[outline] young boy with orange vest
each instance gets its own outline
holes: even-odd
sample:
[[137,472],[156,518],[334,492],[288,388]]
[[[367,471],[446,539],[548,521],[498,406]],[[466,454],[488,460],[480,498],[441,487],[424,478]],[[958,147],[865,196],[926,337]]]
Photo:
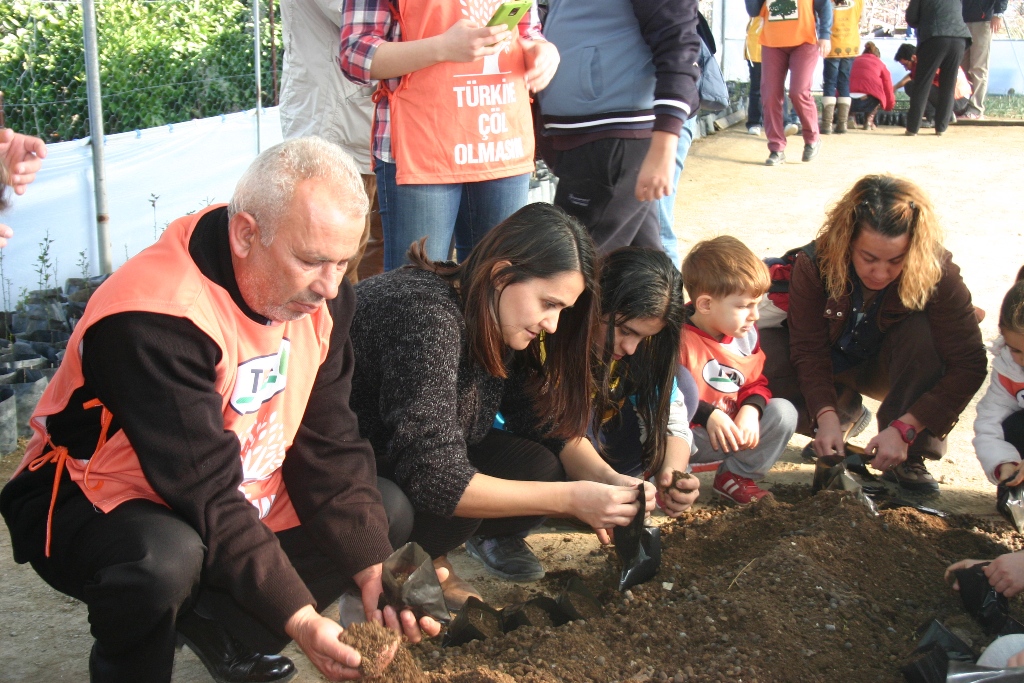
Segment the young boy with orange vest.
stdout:
[[698,387],[699,404],[692,421],[694,449],[689,462],[721,462],[713,484],[715,494],[739,504],[753,503],[770,494],[757,485],[756,481],[764,478],[783,451],[795,431],[798,417],[796,410],[790,402],[772,396],[763,372],[765,355],[760,346],[756,325],[759,303],[771,284],[765,264],[735,237],[722,236],[696,244],[682,265],[684,285],[691,300],[688,306],[689,321],[684,327],[679,364],[691,373]]

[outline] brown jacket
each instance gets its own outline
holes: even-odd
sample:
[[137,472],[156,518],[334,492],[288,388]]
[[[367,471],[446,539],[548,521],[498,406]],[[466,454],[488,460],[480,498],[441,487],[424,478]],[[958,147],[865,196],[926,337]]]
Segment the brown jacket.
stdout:
[[[970,294],[960,275],[960,270],[946,251],[943,261],[943,275],[924,309],[929,321],[936,349],[945,367],[944,375],[933,388],[918,399],[909,411],[934,434],[943,440],[958,420],[960,414],[983,383],[987,372],[987,359]],[[816,264],[804,253],[800,253],[795,262],[791,277],[788,319],[790,334],[790,357],[811,415],[837,403],[830,349],[840,338],[848,323],[852,306],[849,295],[838,300],[828,297]],[[879,308],[878,326],[883,333],[913,313],[900,302],[897,285],[887,290]]]

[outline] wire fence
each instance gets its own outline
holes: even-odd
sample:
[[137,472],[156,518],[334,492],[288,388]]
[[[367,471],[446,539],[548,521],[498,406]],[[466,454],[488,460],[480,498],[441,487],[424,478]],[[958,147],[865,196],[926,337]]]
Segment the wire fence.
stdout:
[[[96,4],[100,80],[105,133],[112,134],[245,110],[256,106],[253,7],[239,0],[99,0]],[[81,0],[8,0],[0,3],[0,87],[3,123],[21,132],[35,134],[49,143],[82,138],[90,135],[86,83]],[[275,104],[281,46],[280,26],[271,0],[260,0],[262,102],[265,107]]]

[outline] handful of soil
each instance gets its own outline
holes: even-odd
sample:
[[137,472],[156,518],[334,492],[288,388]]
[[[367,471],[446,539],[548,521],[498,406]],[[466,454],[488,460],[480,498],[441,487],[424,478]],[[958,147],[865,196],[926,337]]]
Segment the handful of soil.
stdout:
[[382,582],[383,586],[382,603],[393,607],[398,611],[410,609],[418,619],[424,616],[429,616],[441,622],[448,622],[450,615],[431,558],[417,543],[407,543],[391,555],[383,564]]
[[371,679],[382,675],[392,661],[394,655],[401,641],[401,636],[396,632],[386,628],[374,622],[365,622],[352,625],[340,635],[339,640],[343,643],[358,651],[362,657],[359,669],[361,675]]
[[681,480],[689,480],[695,477],[691,474],[677,470],[673,470],[672,475],[672,480],[668,487],[666,487],[661,491],[664,493],[676,488],[677,483]]
[[618,589],[622,591],[649,580],[655,576],[660,566],[661,549],[660,544],[660,528],[644,527],[646,497],[643,482],[637,486],[638,511],[628,526],[614,528],[614,544],[622,565]]

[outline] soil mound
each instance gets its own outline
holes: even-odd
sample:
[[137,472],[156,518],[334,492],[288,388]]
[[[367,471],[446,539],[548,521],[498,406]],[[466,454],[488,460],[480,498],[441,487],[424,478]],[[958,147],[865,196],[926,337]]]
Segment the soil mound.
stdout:
[[[847,493],[826,491],[812,497],[807,486],[791,486],[749,508],[702,510],[663,528],[662,568],[655,579],[622,594],[612,589],[620,571],[612,550],[606,550],[606,564],[582,578],[605,606],[604,616],[557,627],[524,627],[503,636],[445,649],[430,641],[411,650],[434,682],[505,681],[498,674],[529,682],[705,681],[900,681],[899,667],[909,659],[918,639],[916,629],[936,617],[976,646],[988,641],[962,611],[958,596],[941,581],[945,566],[960,558],[993,556],[1020,547],[1019,537],[1006,528],[966,517],[939,518],[908,509],[882,511],[877,518]],[[554,596],[565,584],[564,574],[546,577],[544,591]]]

